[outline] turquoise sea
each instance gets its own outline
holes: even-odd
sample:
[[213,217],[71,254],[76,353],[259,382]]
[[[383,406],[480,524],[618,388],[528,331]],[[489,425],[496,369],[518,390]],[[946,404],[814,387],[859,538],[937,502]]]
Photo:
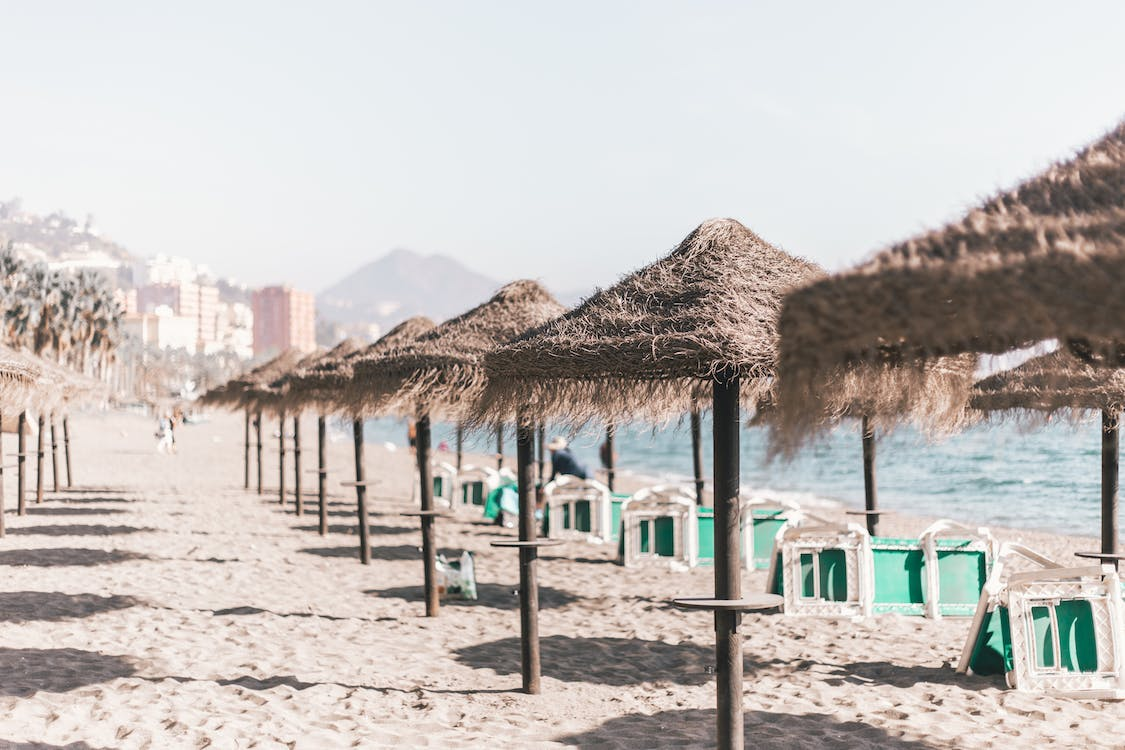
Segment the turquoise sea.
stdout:
[[[907,427],[879,438],[877,445],[877,479],[880,507],[912,514],[947,517],[973,525],[1000,525],[1093,536],[1100,534],[1100,423],[1095,419],[1076,425],[1064,421],[1033,429],[1010,423],[978,426],[933,444]],[[763,429],[746,427],[742,433],[742,478],[744,486],[787,494],[798,500],[830,500],[852,507],[863,507],[861,442],[857,425],[845,425],[789,462],[764,463],[767,436]],[[674,478],[691,477],[690,433],[685,419],[684,424],[658,428],[635,426],[617,430],[618,470]],[[367,439],[406,446],[405,422],[381,418],[366,424]],[[605,435],[590,429],[571,440],[575,454],[592,469],[598,468],[598,448]],[[466,434],[466,451],[494,453],[494,434]],[[454,429],[440,423],[434,427],[434,446],[443,441],[454,446]],[[705,467],[710,467],[710,425],[705,415],[703,427]],[[514,454],[514,436],[510,430],[505,437],[505,453]]]

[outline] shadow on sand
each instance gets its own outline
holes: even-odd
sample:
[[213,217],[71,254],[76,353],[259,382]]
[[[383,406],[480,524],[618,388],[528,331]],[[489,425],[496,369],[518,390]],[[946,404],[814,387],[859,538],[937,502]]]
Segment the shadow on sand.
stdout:
[[[474,601],[456,599],[443,599],[441,605],[446,606],[487,607],[500,610],[518,610],[519,606],[518,588],[494,583],[481,583],[477,582],[478,599]],[[582,598],[566,591],[550,587],[539,586],[540,608],[544,609],[564,607],[577,601]],[[386,598],[393,598],[420,603],[424,601],[424,590],[422,586],[406,586],[383,589],[364,590],[365,594]]]
[[157,531],[154,529],[120,525],[116,526],[111,526],[99,524],[54,524],[12,528],[7,529],[7,533],[13,535],[71,536],[101,536],[124,535],[136,533]]
[[[388,560],[421,560],[421,552],[419,547],[412,545],[399,545],[395,546],[371,547],[371,559]],[[302,553],[326,557],[359,559],[359,550],[358,545],[334,547],[300,549]]]
[[98,508],[55,506],[44,506],[34,505],[27,508],[28,515],[58,516],[89,515],[105,515],[122,514],[128,511],[118,508]]
[[132,676],[135,672],[134,666],[124,657],[74,649],[28,649],[0,648],[0,673],[5,677],[0,683],[0,696],[27,697],[39,691],[64,692],[122,677]]
[[[540,639],[543,675],[565,681],[620,686],[657,682],[667,682],[686,685],[702,685],[714,679],[706,670],[714,663],[714,649],[686,642],[678,645],[629,638],[548,636]],[[520,671],[520,638],[512,637],[457,649],[454,653],[457,660],[473,668],[494,670],[499,673],[519,675]],[[746,659],[747,674],[769,664]]]
[[[858,662],[839,665],[830,665],[834,671],[825,674],[824,683],[836,686],[844,684],[863,685],[874,683],[903,688],[908,688],[920,683],[948,683],[953,670],[949,667],[910,666],[885,662]],[[966,689],[982,689],[991,688],[1003,683],[1003,676],[981,676],[975,675],[957,675],[958,687]]]
[[129,596],[101,596],[93,594],[66,594],[59,592],[19,591],[21,592],[0,592],[0,622],[10,622],[15,623],[39,621],[56,621],[65,619],[86,617],[101,613],[120,610],[144,603]]
[[49,497],[45,498],[46,501],[60,503],[67,505],[103,503],[133,503],[137,502],[137,498],[128,498],[120,496],[104,497],[100,496],[96,497]]
[[120,550],[103,550],[83,548],[44,548],[0,551],[0,565],[49,567],[62,566],[89,566],[130,561],[151,559],[147,555]]
[[0,748],[7,750],[108,750],[101,746],[93,746],[83,741],[79,741],[63,745],[58,745],[36,742],[19,742],[8,740],[0,739]]
[[[412,527],[396,527],[381,525],[369,525],[369,533],[386,535],[410,533],[419,530]],[[358,536],[358,525],[330,524],[327,528],[327,533]],[[293,527],[295,530],[316,532],[320,529],[318,525],[308,525],[304,526]]]
[[[799,747],[832,748],[880,748],[884,750],[931,750],[939,746],[901,738],[883,729],[856,721],[841,722],[825,714],[790,714],[748,710],[744,715],[744,734],[746,747],[786,750]],[[662,712],[651,715],[636,714],[612,719],[588,732],[556,738],[556,742],[579,747],[618,748],[652,747],[657,737],[661,747],[716,747],[716,714],[714,710],[688,709]]]

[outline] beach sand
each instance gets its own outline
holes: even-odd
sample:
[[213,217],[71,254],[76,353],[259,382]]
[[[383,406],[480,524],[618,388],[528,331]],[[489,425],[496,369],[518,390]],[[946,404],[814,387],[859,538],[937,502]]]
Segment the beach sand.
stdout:
[[[277,503],[276,438],[266,449],[266,495],[242,490],[242,416],[215,414],[209,423],[180,428],[178,456],[156,455],[153,421],[129,414],[72,417],[75,482],[90,490],[52,494],[22,519],[14,514],[14,472],[6,471],[8,535],[0,543],[0,747],[156,748],[515,747],[705,747],[714,745],[713,630],[709,616],[667,607],[669,597],[712,593],[712,571],[627,570],[612,563],[615,548],[576,542],[546,550],[540,561],[543,694],[520,693],[516,554],[487,544],[504,530],[470,519],[440,520],[436,534],[441,549],[476,553],[479,602],[446,602],[438,619],[423,618],[418,522],[408,518],[412,457],[405,451],[368,446],[368,476],[383,480],[371,499],[372,565],[359,565],[353,494],[337,485],[352,471],[350,442],[330,445],[330,534],[317,535],[314,497],[301,518]],[[1026,695],[1006,689],[1001,678],[965,677],[953,672],[970,623],[886,615],[860,621],[755,615],[745,618],[745,702],[748,747],[1121,747],[1125,704]],[[1096,540],[999,530],[1003,540],[1019,540],[1069,562],[1074,549],[1096,549]],[[888,516],[886,533],[917,535],[927,520]],[[304,425],[304,466],[315,466],[315,421]],[[765,573],[746,574],[744,591],[763,591]],[[305,474],[305,491],[315,492],[315,474]]]

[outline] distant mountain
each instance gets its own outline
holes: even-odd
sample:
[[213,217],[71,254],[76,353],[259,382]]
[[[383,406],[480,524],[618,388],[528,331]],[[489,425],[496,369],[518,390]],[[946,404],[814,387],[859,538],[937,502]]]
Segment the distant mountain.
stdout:
[[365,265],[317,295],[317,312],[320,320],[346,325],[376,323],[384,332],[403,319],[415,315],[426,315],[438,322],[461,313],[485,300],[503,283],[467,268],[456,260],[440,255],[422,255],[409,250],[398,249],[377,260]]

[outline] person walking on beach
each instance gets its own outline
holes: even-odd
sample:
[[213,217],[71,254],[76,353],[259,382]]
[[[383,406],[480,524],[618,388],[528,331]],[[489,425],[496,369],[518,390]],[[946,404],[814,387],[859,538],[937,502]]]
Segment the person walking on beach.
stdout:
[[588,473],[586,467],[580,462],[576,458],[570,450],[567,442],[564,438],[556,436],[548,443],[547,447],[551,454],[552,473],[550,479],[554,480],[558,475],[571,475],[583,479],[587,479]]
[[416,449],[417,433],[416,423],[413,421],[408,421],[407,432],[408,441],[410,453],[413,455]]
[[158,442],[156,447],[157,453],[170,453],[172,449],[173,439],[171,420],[170,416],[164,411],[159,420],[156,435]]

